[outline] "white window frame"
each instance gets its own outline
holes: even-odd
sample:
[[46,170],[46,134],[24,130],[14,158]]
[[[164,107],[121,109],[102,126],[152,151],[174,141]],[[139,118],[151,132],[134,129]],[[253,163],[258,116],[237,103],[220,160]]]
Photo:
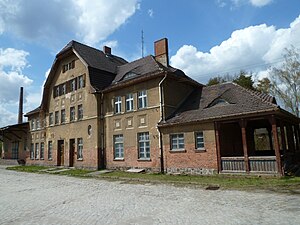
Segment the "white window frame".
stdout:
[[170,149],[173,151],[183,150],[185,149],[185,145],[184,134],[182,133],[179,133],[175,134],[171,134],[170,137]]
[[78,120],[82,120],[83,118],[83,105],[81,104],[79,105],[78,106]]
[[40,119],[38,117],[36,120],[36,130],[39,130],[41,127],[40,123]]
[[39,159],[39,143],[35,143],[35,159]]
[[132,93],[130,93],[126,95],[126,111],[129,112],[134,110],[134,97]]
[[83,138],[78,138],[77,141],[77,160],[82,160],[83,158]]
[[141,90],[143,91],[139,91],[138,94],[138,108],[140,109],[147,108],[147,91],[145,90]]
[[70,107],[70,122],[76,121],[75,120],[75,118],[76,110],[74,106],[72,107]]
[[34,146],[35,148],[34,143],[31,143],[30,150],[30,159],[32,159],[33,161],[35,152]]
[[139,159],[142,159],[149,160],[151,156],[150,153],[150,139],[149,132],[141,132],[143,133],[138,133],[138,155]]
[[40,159],[44,159],[44,153],[45,147],[44,142],[41,142],[40,145]]
[[35,130],[36,129],[35,126],[35,119],[32,119],[31,122],[31,130]]
[[53,125],[54,123],[54,116],[52,111],[50,114],[49,112],[49,126]]
[[117,114],[121,113],[122,105],[122,100],[121,96],[116,96],[114,99],[114,110],[115,114]]
[[114,150],[114,159],[124,159],[124,138],[122,134],[118,134],[120,135],[115,135],[113,136]]
[[59,123],[59,111],[55,111],[55,116],[54,120],[56,121],[54,121],[55,125],[58,125]]
[[195,132],[195,148],[198,150],[205,150],[204,134],[204,132],[202,131],[197,131],[199,132]]
[[78,75],[78,89],[84,88],[85,84],[84,79],[84,75],[80,75],[79,77]]
[[65,109],[62,109],[61,112],[61,124],[67,123],[66,122],[66,113]]
[[53,146],[53,142],[52,141],[48,141],[48,160],[52,160],[52,156]]

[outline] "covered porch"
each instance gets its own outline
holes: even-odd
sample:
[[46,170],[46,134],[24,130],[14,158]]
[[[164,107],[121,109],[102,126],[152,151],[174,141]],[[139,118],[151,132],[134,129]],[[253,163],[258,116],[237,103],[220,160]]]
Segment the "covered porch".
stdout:
[[244,173],[248,174],[252,173],[257,174],[276,174],[282,176],[292,167],[300,164],[300,139],[299,118],[289,115],[274,115],[259,116],[223,121],[219,121],[215,122],[216,140],[218,159],[218,169],[220,173]]

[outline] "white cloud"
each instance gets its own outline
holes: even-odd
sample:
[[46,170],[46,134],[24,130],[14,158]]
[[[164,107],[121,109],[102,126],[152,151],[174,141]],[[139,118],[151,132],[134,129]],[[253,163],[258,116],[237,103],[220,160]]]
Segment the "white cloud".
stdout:
[[253,6],[260,7],[270,4],[272,1],[273,0],[250,0],[250,2]]
[[[17,122],[16,112],[14,112],[14,109],[17,109],[19,97],[19,90],[21,86],[26,87],[24,88],[30,87],[33,81],[23,74],[23,69],[29,66],[26,57],[30,54],[22,50],[12,49],[13,48],[1,49],[0,47],[0,107],[0,114],[2,119],[0,119],[0,126],[2,126],[13,123]],[[25,103],[27,100],[25,94]]]
[[60,41],[69,36],[75,36],[87,44],[94,45],[99,42],[104,40],[130,18],[139,7],[138,0],[130,0],[126,1],[120,0],[112,0],[108,1],[102,0],[60,0],[50,1],[30,0],[26,1],[18,0],[11,1],[5,0],[0,0],[0,33],[7,32],[11,33],[29,41],[38,41],[48,45],[54,46],[61,45]]
[[154,13],[153,9],[149,9],[148,11],[148,15],[152,18],[154,14]]
[[293,44],[299,47],[300,25],[300,16],[291,23],[289,28],[283,29],[277,29],[273,26],[268,26],[264,24],[255,26],[251,26],[243,29],[234,31],[231,35],[231,37],[220,44],[211,48],[209,52],[200,52],[195,46],[189,45],[185,45],[180,48],[174,56],[170,59],[172,66],[180,68],[195,79],[201,82],[206,82],[211,77],[229,72],[237,72],[242,69],[258,72],[266,69],[266,65],[263,69],[259,66],[271,63],[281,58],[284,48],[289,47]]

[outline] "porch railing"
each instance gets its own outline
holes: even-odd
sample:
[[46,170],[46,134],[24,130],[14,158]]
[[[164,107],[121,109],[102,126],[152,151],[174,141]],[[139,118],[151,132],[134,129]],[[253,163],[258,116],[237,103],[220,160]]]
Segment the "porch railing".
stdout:
[[[267,173],[275,173],[277,172],[277,168],[276,157],[274,156],[253,156],[248,158],[249,160],[249,168],[250,172]],[[221,163],[222,169],[221,167],[222,172],[246,172],[245,168],[245,164],[244,157],[221,157]]]
[[221,157],[221,159],[222,171],[224,172],[228,171],[233,172],[245,172],[245,168],[244,157]]
[[274,156],[267,156],[259,157],[253,156],[255,157],[249,157],[249,163],[250,171],[257,172],[266,172],[275,173],[277,172],[277,168],[276,157]]

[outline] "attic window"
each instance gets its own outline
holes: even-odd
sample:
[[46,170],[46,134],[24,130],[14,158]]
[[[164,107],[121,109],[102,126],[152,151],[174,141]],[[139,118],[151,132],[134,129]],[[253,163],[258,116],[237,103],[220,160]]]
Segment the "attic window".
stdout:
[[229,103],[225,100],[221,98],[217,98],[219,99],[216,99],[211,103],[210,104],[208,107],[218,106],[222,106],[230,104],[231,103]]
[[72,60],[72,61],[66,64],[62,65],[62,72],[65,73],[65,72],[74,68],[75,68],[75,60]]
[[124,79],[129,79],[134,77],[138,75],[137,74],[133,72],[130,72],[126,73],[123,79],[126,80]]

